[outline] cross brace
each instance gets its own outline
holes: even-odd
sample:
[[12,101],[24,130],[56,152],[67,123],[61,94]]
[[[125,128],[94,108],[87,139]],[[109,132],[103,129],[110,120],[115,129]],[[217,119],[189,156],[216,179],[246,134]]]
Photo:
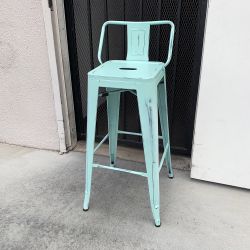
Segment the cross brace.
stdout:
[[[93,167],[97,167],[107,169],[112,170],[129,173],[146,177],[148,177],[147,174],[148,173],[143,172],[130,170],[126,169],[109,166],[102,165],[98,164],[93,164]],[[160,172],[164,162],[165,157],[167,153],[169,145],[169,143],[165,146],[164,153],[163,151],[162,157],[160,161],[159,168],[159,172]],[[142,134],[140,133],[129,132],[127,131],[122,131],[118,130],[118,133],[121,134],[126,134],[138,136],[142,136]],[[108,138],[108,134],[106,134],[99,144],[95,147],[94,152],[96,152],[100,147],[107,139]],[[162,136],[159,136],[159,139],[162,139]]]
[[110,94],[109,93],[121,92],[120,93],[124,92],[128,92],[127,91],[135,95],[136,95],[136,91],[135,90],[127,89],[116,89],[114,90],[106,91],[99,93],[99,97],[106,97]]

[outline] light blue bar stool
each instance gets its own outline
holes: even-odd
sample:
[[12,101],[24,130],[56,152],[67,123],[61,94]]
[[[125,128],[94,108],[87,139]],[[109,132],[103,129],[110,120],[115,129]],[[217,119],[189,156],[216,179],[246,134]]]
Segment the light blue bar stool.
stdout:
[[[154,220],[156,226],[160,226],[159,174],[165,158],[167,164],[169,177],[173,179],[173,170],[171,164],[170,146],[167,107],[166,83],[165,68],[171,60],[174,36],[174,24],[170,21],[162,21],[138,22],[114,21],[108,21],[104,23],[102,27],[98,52],[98,60],[102,64],[88,73],[88,92],[87,115],[87,137],[86,160],[86,183],[83,210],[87,211],[89,207],[90,194],[91,190],[91,183],[93,167],[96,167],[125,172],[142,176],[147,177],[148,183],[151,207]],[[119,168],[116,165],[117,139],[119,134],[141,135],[143,139],[143,143],[146,167],[146,172],[135,171]],[[101,57],[105,30],[108,25],[122,25],[127,26],[127,56],[126,60],[113,60],[103,63]],[[127,131],[121,131],[118,129],[120,93],[125,91],[129,91],[137,96],[142,133],[135,133]],[[153,25],[169,25],[171,27],[167,61],[165,63],[159,62],[148,62],[148,55],[150,28]],[[98,145],[94,149],[98,96],[107,96],[108,125],[108,133]],[[93,163],[94,153],[108,137],[109,143],[110,165],[106,166]],[[159,163],[159,139],[163,139],[164,149],[162,157]],[[158,137],[158,109],[159,111],[162,135]],[[106,92],[99,94],[99,87],[106,87]]]

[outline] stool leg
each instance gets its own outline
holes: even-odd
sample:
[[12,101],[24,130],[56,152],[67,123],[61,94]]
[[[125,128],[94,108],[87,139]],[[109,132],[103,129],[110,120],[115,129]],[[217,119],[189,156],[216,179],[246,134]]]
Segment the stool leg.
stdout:
[[159,185],[159,165],[158,132],[158,118],[157,95],[157,87],[147,89],[138,89],[137,92],[139,110],[141,126],[143,139],[144,153],[147,172],[148,178],[148,183],[150,199],[151,207],[156,226],[160,226],[160,208]]
[[[116,165],[117,142],[118,134],[119,113],[120,99],[120,92],[110,92],[107,98],[107,103],[108,121],[109,141],[109,149],[110,159],[110,163],[112,166]],[[108,91],[111,90],[115,90],[110,88],[106,90]]]
[[83,210],[87,211],[88,210],[90,197],[91,188],[92,170],[93,166],[94,150],[95,137],[96,119],[97,110],[98,92],[98,87],[95,81],[93,80],[88,80],[88,90],[87,111],[87,133],[86,154],[86,174],[85,193],[83,205]]
[[171,162],[170,145],[169,130],[168,119],[167,102],[167,98],[166,87],[165,76],[164,79],[164,83],[159,83],[158,86],[158,101],[159,113],[160,117],[161,129],[163,138],[164,150],[167,145],[168,147],[166,157],[166,161],[168,169],[168,174],[169,178],[173,178],[174,175]]

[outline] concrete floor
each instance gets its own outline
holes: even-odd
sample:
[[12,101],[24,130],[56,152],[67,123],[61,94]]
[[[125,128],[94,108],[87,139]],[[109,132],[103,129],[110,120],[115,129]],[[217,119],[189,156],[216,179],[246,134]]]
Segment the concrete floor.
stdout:
[[[161,215],[162,225],[159,229],[154,226],[149,205],[146,178],[107,170],[95,169],[93,177],[93,185],[90,208],[88,212],[82,212],[82,202],[84,183],[84,154],[80,152],[73,152],[63,155],[53,152],[25,148],[0,144],[0,249],[110,249],[188,249],[192,250],[201,249],[250,249],[250,204],[249,191],[210,183],[196,181],[189,178],[189,171],[175,170],[175,178],[171,180],[167,178],[166,169],[162,170],[160,178],[161,198]],[[144,168],[143,164],[123,160],[119,160],[119,165],[125,167]],[[175,156],[173,162],[175,168],[183,160]],[[97,161],[103,163],[107,162],[107,158],[103,156],[97,156]]]

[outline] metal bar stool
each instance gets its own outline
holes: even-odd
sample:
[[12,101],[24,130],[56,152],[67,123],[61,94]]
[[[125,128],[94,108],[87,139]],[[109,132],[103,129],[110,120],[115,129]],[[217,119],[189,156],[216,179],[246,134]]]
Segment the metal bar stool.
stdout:
[[[156,227],[160,225],[160,209],[159,186],[159,174],[165,158],[167,164],[169,177],[173,179],[173,172],[171,164],[170,146],[168,122],[165,68],[169,63],[171,59],[174,35],[174,24],[170,21],[131,22],[121,21],[108,21],[103,24],[101,32],[98,54],[98,60],[102,64],[88,73],[88,92],[87,115],[87,138],[86,161],[86,183],[83,210],[87,211],[89,207],[92,173],[93,167],[97,167],[129,173],[143,176],[148,178],[148,183],[151,207]],[[116,167],[117,138],[119,134],[141,135],[143,139],[143,143],[146,167],[146,172],[133,171]],[[127,27],[127,56],[126,60],[113,60],[103,63],[101,58],[105,29],[109,25],[123,25]],[[118,127],[120,96],[120,92],[129,91],[137,96],[142,134],[125,131],[120,131]],[[166,63],[158,62],[149,62],[148,57],[150,25],[170,25],[171,29],[168,51],[168,57]],[[107,97],[108,127],[108,133],[98,145],[94,148],[98,96],[102,95]],[[92,163],[95,152],[108,137],[109,139],[110,166],[106,166]],[[162,158],[159,163],[159,138],[163,139],[164,151]],[[158,111],[159,109],[160,120],[162,133],[162,137],[158,137]],[[106,92],[99,94],[99,87],[106,87]]]

